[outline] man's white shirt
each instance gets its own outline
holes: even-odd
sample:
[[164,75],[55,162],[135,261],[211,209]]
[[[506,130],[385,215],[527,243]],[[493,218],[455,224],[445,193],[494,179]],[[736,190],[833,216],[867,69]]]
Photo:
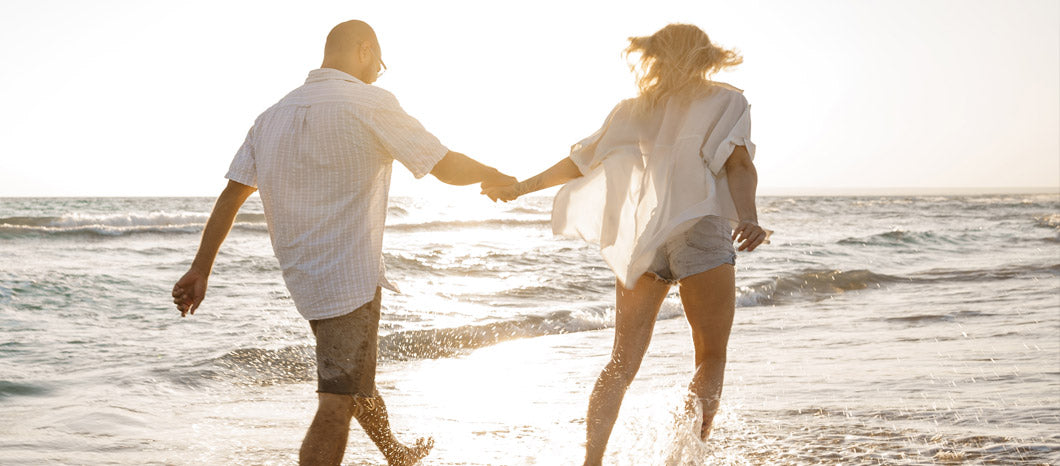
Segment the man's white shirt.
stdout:
[[382,244],[393,159],[400,161],[417,178],[427,175],[449,150],[402,109],[390,92],[363,82],[339,70],[324,68],[311,71],[305,82],[259,116],[233,160],[225,178],[259,189],[273,247],[291,296],[300,314],[310,321],[346,315],[374,298],[378,286],[394,290],[385,277]]

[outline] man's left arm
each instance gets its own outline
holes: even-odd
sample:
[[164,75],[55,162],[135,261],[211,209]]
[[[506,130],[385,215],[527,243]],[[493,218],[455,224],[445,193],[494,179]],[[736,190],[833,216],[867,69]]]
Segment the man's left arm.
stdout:
[[175,284],[172,294],[174,301],[181,313],[181,317],[185,317],[188,313],[194,314],[205,296],[209,276],[219,249],[230,230],[240,208],[249,196],[257,189],[234,181],[230,181],[218,198],[205,227],[197,254],[188,272]]

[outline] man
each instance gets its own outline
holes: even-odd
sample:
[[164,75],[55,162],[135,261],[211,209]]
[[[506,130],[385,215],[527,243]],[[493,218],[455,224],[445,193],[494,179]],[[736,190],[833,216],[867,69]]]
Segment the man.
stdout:
[[353,20],[338,25],[328,34],[322,68],[310,72],[307,81],[259,116],[236,155],[226,176],[230,181],[218,199],[205,228],[199,250],[188,272],[175,285],[172,294],[182,317],[195,312],[204,297],[214,259],[240,207],[255,190],[259,190],[275,254],[296,308],[309,322],[316,339],[319,406],[300,450],[300,465],[339,465],[344,453],[351,419],[355,417],[391,465],[414,464],[432,449],[433,439],[419,440],[412,448],[397,442],[390,429],[386,408],[374,385],[381,286],[393,289],[385,277],[381,249],[392,163],[396,158],[419,179],[429,173],[451,186],[481,183],[483,188],[514,183],[515,179],[448,149],[401,108],[391,93],[371,85],[385,67],[374,30],[364,22]]

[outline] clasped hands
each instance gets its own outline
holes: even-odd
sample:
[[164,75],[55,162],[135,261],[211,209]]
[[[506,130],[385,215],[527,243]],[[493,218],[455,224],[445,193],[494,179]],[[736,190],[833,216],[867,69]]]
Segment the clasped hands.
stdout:
[[500,175],[481,183],[481,194],[485,195],[495,202],[499,200],[505,202],[514,200],[520,196],[527,193],[525,187],[516,178],[498,173]]

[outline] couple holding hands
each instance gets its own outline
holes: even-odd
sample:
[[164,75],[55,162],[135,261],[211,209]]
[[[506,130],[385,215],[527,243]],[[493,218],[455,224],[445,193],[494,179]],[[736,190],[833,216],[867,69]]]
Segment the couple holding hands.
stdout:
[[357,19],[338,24],[328,35],[321,69],[311,71],[305,83],[258,116],[225,176],[230,181],[217,200],[190,269],[174,286],[172,296],[182,317],[194,312],[204,298],[215,257],[242,204],[256,190],[260,193],[272,244],[293,302],[315,335],[319,406],[300,449],[300,465],[339,465],[343,457],[351,421],[356,419],[391,465],[415,464],[434,446],[429,437],[406,446],[394,437],[375,380],[381,288],[394,289],[385,276],[382,245],[392,162],[397,159],[419,179],[429,173],[448,185],[478,184],[493,201],[507,201],[551,186],[564,185],[554,201],[553,228],[557,234],[576,236],[600,245],[603,258],[616,274],[615,340],[612,355],[593,388],[587,414],[586,466],[600,464],[626,390],[636,374],[651,338],[657,314],[672,285],[676,284],[693,337],[695,366],[689,390],[688,412],[701,420],[699,436],[708,438],[722,391],[727,344],[735,310],[735,250],[751,251],[766,241],[769,233],[757,224],[754,146],[750,139],[749,104],[738,89],[709,79],[715,72],[741,63],[741,56],[717,46],[695,25],[671,24],[649,36],[631,38],[627,53],[637,56],[639,96],[618,103],[599,130],[573,146],[569,156],[534,177],[520,181],[447,148],[402,109],[391,93],[371,85],[385,68],[380,46],[372,27]]

